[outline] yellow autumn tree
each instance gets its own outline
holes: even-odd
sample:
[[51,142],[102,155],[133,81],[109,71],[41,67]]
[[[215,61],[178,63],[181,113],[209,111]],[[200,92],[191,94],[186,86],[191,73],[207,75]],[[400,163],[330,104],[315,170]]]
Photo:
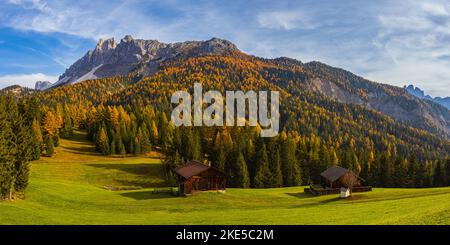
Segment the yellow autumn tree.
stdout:
[[58,128],[58,123],[55,114],[51,111],[49,109],[45,115],[44,121],[43,123],[43,127],[46,133],[52,136],[54,136],[57,134]]

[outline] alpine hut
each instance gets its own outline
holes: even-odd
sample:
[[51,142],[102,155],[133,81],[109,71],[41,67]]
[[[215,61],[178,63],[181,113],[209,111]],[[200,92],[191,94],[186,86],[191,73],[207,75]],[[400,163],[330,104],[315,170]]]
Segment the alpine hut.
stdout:
[[353,172],[352,171],[339,166],[334,166],[329,168],[320,174],[321,176],[324,181],[323,183],[324,187],[333,188],[340,188],[342,187],[349,188],[361,186],[361,181],[365,181],[363,179],[358,176]]
[[182,195],[191,194],[196,191],[207,191],[211,190],[224,191],[226,184],[226,174],[219,170],[213,167],[206,165],[194,160],[191,161],[189,161],[183,165],[176,168],[175,171],[178,177],[179,192],[181,196]]

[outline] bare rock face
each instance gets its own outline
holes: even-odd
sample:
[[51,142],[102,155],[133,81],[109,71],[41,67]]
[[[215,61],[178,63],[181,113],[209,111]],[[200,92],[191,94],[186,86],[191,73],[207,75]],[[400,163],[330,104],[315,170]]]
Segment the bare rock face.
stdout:
[[52,83],[48,81],[37,81],[35,84],[35,90],[44,90],[52,86]]
[[66,70],[64,74],[60,76],[58,81],[53,85],[54,87],[73,83],[81,82],[85,80],[111,76],[126,75],[140,67],[140,72],[144,75],[150,75],[158,70],[156,68],[162,61],[177,57],[191,57],[207,55],[217,55],[226,54],[238,50],[236,46],[228,41],[216,38],[205,41],[191,41],[169,44],[162,43],[158,41],[154,40],[133,39],[129,34],[116,43],[113,38],[104,40],[100,39],[94,50],[88,51],[85,55]]

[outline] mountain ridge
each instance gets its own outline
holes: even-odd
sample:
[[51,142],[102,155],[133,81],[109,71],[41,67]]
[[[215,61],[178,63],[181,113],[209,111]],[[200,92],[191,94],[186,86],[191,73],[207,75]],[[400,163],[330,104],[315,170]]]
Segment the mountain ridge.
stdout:
[[[334,100],[345,103],[362,105],[367,108],[379,111],[399,121],[409,123],[415,127],[425,129],[434,133],[450,136],[450,112],[442,106],[431,101],[418,99],[407,92],[403,88],[371,81],[343,69],[334,67],[315,61],[304,63],[295,59],[284,57],[269,59],[248,55],[242,52],[232,43],[226,40],[215,38],[205,41],[190,41],[168,44],[153,40],[133,39],[129,34],[116,43],[113,38],[107,39],[100,39],[94,50],[89,50],[85,55],[66,70],[60,77],[59,81],[52,85],[51,88],[92,79],[117,76],[135,76],[134,83],[145,77],[152,75],[163,69],[163,65],[186,60],[194,57],[211,56],[236,56],[240,59],[246,59],[255,63],[260,62],[275,65],[267,72],[275,76],[281,76],[276,79],[269,79],[272,83],[289,88],[291,92],[301,90],[306,90],[320,93]],[[292,70],[287,72],[278,70],[281,66]]]
[[150,75],[157,71],[159,64],[165,60],[181,56],[190,56],[213,55],[224,54],[239,51],[235,45],[228,41],[221,39],[215,38],[205,41],[190,41],[167,44],[154,40],[135,39],[128,34],[117,43],[115,42],[114,38],[106,39],[100,39],[94,50],[89,50],[86,54],[67,69],[51,87],[55,87],[67,84],[81,82],[85,80],[121,75],[125,75],[140,70],[136,73],[141,76],[145,76]]

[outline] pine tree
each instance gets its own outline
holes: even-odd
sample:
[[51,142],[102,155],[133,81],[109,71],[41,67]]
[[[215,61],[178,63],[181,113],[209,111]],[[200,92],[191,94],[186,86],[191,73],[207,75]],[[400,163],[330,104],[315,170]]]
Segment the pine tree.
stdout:
[[415,179],[415,187],[417,188],[421,188],[426,187],[426,167],[424,163],[416,163],[418,164],[418,168],[416,172]]
[[137,136],[134,138],[134,142],[133,146],[134,150],[133,153],[136,155],[141,154],[141,145],[139,140]]
[[275,146],[275,141],[272,140],[270,146],[270,163],[271,163],[269,167],[271,172],[270,181],[269,187],[279,187],[283,186],[283,178],[281,168],[281,162],[280,153],[278,147]]
[[68,112],[64,112],[63,115],[63,125],[61,131],[61,136],[66,138],[72,136],[73,132],[73,126],[72,121]]
[[331,147],[330,154],[330,160],[331,166],[338,166],[339,164],[339,159],[337,154],[334,148],[335,147]]
[[446,174],[446,180],[447,178],[446,185],[449,186],[450,186],[450,158],[446,159],[445,167],[446,171],[445,170]]
[[140,146],[140,153],[143,154],[144,154],[151,151],[151,145],[150,138],[145,122],[138,130],[137,136]]
[[173,158],[172,162],[173,162],[174,167],[176,167],[180,166],[184,164],[184,160],[181,156],[178,151],[176,151]]
[[108,136],[105,130],[104,126],[102,126],[99,131],[97,137],[96,143],[98,151],[104,155],[109,155],[110,153],[110,146]]
[[408,187],[416,187],[417,180],[418,178],[419,164],[415,155],[412,155],[408,161],[408,183]]
[[408,161],[405,159],[398,158],[395,163],[394,173],[393,180],[393,186],[398,187],[407,187],[409,186],[408,175]]
[[438,187],[445,186],[446,182],[445,169],[444,165],[441,161],[437,161],[435,165],[433,177],[433,186]]
[[155,122],[156,121],[152,121],[151,125],[151,129],[152,143],[156,145],[158,144],[158,139],[159,135],[158,133],[158,129]]
[[282,142],[281,153],[281,159],[283,174],[283,182],[285,186],[295,186],[301,184],[301,173],[300,166],[296,157],[296,143],[291,137],[287,137],[287,139]]
[[117,150],[117,153],[121,155],[125,155],[126,153],[125,145],[123,144],[121,140],[119,140],[119,146]]
[[218,152],[216,160],[213,164],[215,165],[212,165],[218,169],[223,171],[225,168],[225,166],[227,158],[224,146],[220,145],[219,148],[219,152]]
[[186,140],[189,142],[187,147],[189,147],[188,152],[188,156],[187,154],[188,159],[192,160],[203,161],[203,157],[201,145],[201,141],[200,136],[198,130],[194,129],[193,128],[191,134],[188,135],[189,138]]
[[33,140],[31,143],[32,153],[32,160],[37,160],[40,158],[43,147],[43,138],[40,126],[38,121],[37,121],[35,117],[32,122],[32,126]]
[[22,115],[18,115],[15,121],[15,127],[13,127],[16,137],[16,143],[15,141],[16,148],[14,160],[15,169],[14,171],[15,175],[14,180],[14,191],[19,192],[23,192],[28,185],[29,173],[29,161],[33,159],[33,149],[29,147],[34,141],[34,137],[33,133],[30,129],[31,125],[27,125],[25,121],[23,120]]
[[270,171],[269,167],[267,151],[266,150],[266,146],[262,139],[259,140],[258,148],[255,159],[255,164],[256,170],[255,175],[253,181],[253,187],[260,188],[266,187],[269,186],[270,180]]
[[47,134],[46,136],[45,134],[45,140],[44,140],[45,142],[46,156],[51,157],[53,156],[54,152],[54,148],[53,137],[51,135]]
[[248,171],[243,154],[240,151],[236,160],[234,164],[234,166],[232,166],[230,178],[230,183],[232,187],[249,188],[250,186],[250,179],[248,173]]
[[12,122],[9,114],[13,108],[11,108],[12,98],[6,97],[0,95],[0,156],[0,198],[4,198],[9,196],[10,192],[13,187],[14,177],[14,151],[15,151],[13,139],[14,135],[11,124]]
[[389,154],[386,154],[381,157],[380,168],[381,166],[380,177],[380,184],[384,187],[392,187],[393,175],[393,165]]
[[43,127],[46,133],[52,136],[56,135],[58,133],[58,129],[57,120],[55,115],[52,111],[48,110],[44,118]]
[[109,150],[109,154],[113,155],[117,154],[116,150],[117,140],[116,136],[113,136],[112,141],[111,139]]

